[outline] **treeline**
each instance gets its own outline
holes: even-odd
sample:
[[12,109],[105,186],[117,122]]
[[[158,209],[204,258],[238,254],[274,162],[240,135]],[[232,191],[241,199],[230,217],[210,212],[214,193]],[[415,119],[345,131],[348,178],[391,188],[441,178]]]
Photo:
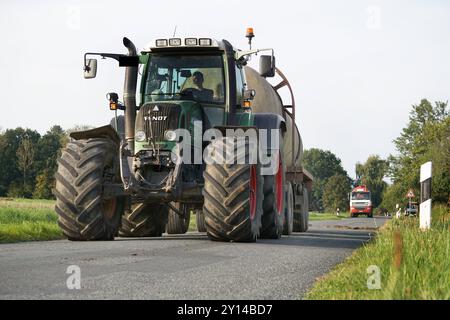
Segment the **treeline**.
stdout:
[[404,203],[407,201],[405,197],[409,189],[413,189],[416,196],[415,201],[419,201],[420,189],[420,166],[426,162],[431,161],[433,166],[432,173],[432,198],[434,203],[440,203],[450,205],[450,112],[448,106],[448,102],[436,102],[433,104],[424,98],[418,105],[413,105],[410,112],[409,121],[406,127],[402,129],[401,135],[394,142],[397,151],[397,155],[391,155],[387,160],[388,164],[387,174],[394,183],[387,187],[383,195],[382,206],[389,209],[394,208],[397,203]]
[[19,127],[14,129],[0,130],[0,197],[11,197],[45,199],[53,199],[52,189],[54,185],[54,177],[57,167],[57,160],[60,155],[61,148],[66,144],[69,138],[69,133],[73,131],[83,130],[89,128],[88,126],[77,126],[68,130],[64,130],[58,125],[53,125],[43,136],[34,130]]
[[382,195],[387,185],[384,179],[388,166],[387,162],[376,155],[370,156],[364,164],[357,163],[355,170],[357,179],[352,179],[342,166],[341,161],[335,154],[330,151],[313,148],[305,151],[304,156],[304,167],[312,173],[314,177],[314,181],[311,199],[311,209],[315,211],[324,211],[333,212],[338,208],[342,211],[349,210],[349,194],[354,186],[362,184],[366,185],[372,192],[372,200],[375,207],[379,206],[382,200]]
[[[384,208],[392,212],[398,202],[403,208],[407,201],[406,196],[409,189],[413,189],[418,202],[420,193],[420,166],[427,161],[433,161],[432,199],[436,203],[450,204],[450,118],[447,102],[435,102],[434,105],[424,98],[418,105],[413,105],[410,114],[409,121],[399,137],[393,141],[397,151],[397,155],[390,155],[387,159],[383,159],[376,155],[372,155],[363,163],[356,163],[355,167],[356,179],[352,180],[342,166],[340,159],[333,152],[317,149],[304,150],[304,167],[312,173],[315,179],[313,187],[311,209],[320,211],[348,210],[349,204],[348,195],[353,186],[362,184],[367,186],[371,192],[374,208]],[[386,183],[387,177],[391,180],[392,184]]]
[[57,160],[61,148],[67,138],[65,131],[60,126],[55,125],[42,136],[35,130],[19,128],[13,129],[9,129],[0,133],[0,196],[32,198],[52,198],[52,190],[54,175],[57,165]]

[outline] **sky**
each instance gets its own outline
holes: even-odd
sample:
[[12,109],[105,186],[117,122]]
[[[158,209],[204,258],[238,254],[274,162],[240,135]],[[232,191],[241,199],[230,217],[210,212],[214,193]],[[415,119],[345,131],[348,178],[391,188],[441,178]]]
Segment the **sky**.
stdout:
[[99,60],[97,79],[85,80],[82,75],[84,53],[88,51],[126,53],[121,37],[128,36],[140,50],[157,38],[172,37],[176,25],[178,37],[198,36],[229,40],[236,47],[247,50],[246,27],[253,27],[256,35],[253,42],[253,48],[274,48],[278,66],[289,79],[295,93],[297,106],[297,122],[305,148],[319,148],[332,151],[339,157],[350,176],[354,177],[355,162],[365,162],[369,155],[377,154],[384,158],[396,151],[392,142],[407,123],[411,106],[424,98],[434,101],[448,101],[450,93],[450,2],[442,0],[407,0],[385,1],[377,0],[245,1],[180,0],[164,1],[23,1],[1,0],[0,5],[1,48],[0,53],[0,91],[2,99],[0,106],[0,126],[2,130],[19,126],[34,129],[43,134],[55,123],[66,129],[79,125],[99,126],[108,123],[113,116],[105,98],[107,92],[122,93],[124,72],[113,60]]

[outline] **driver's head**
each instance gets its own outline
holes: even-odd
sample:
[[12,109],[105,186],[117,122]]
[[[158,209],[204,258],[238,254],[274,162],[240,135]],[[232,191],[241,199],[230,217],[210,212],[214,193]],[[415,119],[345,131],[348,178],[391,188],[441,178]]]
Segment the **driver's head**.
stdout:
[[204,80],[204,77],[202,73],[198,71],[197,71],[193,73],[193,83],[198,86],[202,85]]

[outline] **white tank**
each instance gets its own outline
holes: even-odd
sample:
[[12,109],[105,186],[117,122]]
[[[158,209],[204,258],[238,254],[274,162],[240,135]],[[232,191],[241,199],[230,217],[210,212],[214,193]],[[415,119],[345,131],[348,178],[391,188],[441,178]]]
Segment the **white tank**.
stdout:
[[[303,155],[303,149],[301,137],[297,128],[290,114],[284,111],[283,104],[280,97],[269,82],[264,78],[260,76],[258,72],[250,67],[245,67],[245,73],[249,90],[250,89],[254,89],[257,93],[252,102],[252,111],[255,113],[272,113],[280,115],[285,119],[286,127],[286,131],[283,144],[284,162],[287,167],[295,167],[300,168]],[[294,125],[294,132],[292,129]]]

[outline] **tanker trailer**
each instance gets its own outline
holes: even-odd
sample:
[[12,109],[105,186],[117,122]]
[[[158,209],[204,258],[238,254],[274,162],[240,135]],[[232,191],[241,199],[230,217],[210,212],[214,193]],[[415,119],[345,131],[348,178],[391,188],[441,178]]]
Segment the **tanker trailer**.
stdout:
[[[297,232],[304,232],[308,230],[309,204],[309,195],[311,192],[313,177],[306,169],[302,167],[303,149],[302,140],[298,129],[295,122],[295,100],[291,86],[284,74],[278,69],[275,70],[282,80],[277,86],[273,86],[263,77],[257,71],[250,67],[245,67],[245,74],[248,87],[254,89],[256,94],[252,102],[252,112],[257,113],[270,113],[279,115],[285,120],[285,132],[283,137],[282,150],[286,177],[284,187],[286,191],[285,208],[285,221],[283,234],[290,234],[292,231]],[[288,88],[291,96],[291,105],[285,105],[277,91],[285,86]]]

